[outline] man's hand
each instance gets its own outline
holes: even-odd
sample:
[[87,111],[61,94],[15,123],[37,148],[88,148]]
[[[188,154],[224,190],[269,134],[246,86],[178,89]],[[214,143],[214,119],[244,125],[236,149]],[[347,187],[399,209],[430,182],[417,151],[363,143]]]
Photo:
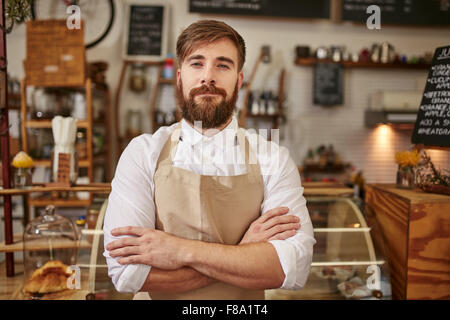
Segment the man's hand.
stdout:
[[285,207],[279,207],[268,211],[262,215],[252,223],[239,244],[243,244],[273,240],[283,240],[293,236],[300,227],[300,220],[298,217],[291,215],[285,215],[289,212],[289,208]]
[[143,264],[166,270],[175,270],[183,267],[183,263],[181,259],[181,251],[183,247],[183,239],[168,234],[162,231],[149,228],[133,227],[130,226],[113,229],[110,235],[117,236],[132,236],[111,242],[106,247],[111,257],[122,257],[117,260],[121,264]]

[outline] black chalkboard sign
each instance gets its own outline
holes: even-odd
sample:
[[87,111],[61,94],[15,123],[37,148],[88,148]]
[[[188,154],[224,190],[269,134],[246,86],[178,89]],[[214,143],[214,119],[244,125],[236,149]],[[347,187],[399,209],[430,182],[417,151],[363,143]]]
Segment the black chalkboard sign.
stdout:
[[420,107],[418,113],[412,138],[412,144],[422,144],[427,146],[450,147],[450,45],[436,49],[430,70],[428,76]]
[[222,14],[241,15],[280,17],[309,18],[321,18],[328,19],[330,16],[330,0],[285,0],[281,1],[277,0],[189,0],[189,12]]
[[446,0],[379,0],[375,1],[359,0],[342,0],[342,20],[347,21],[359,22],[365,24],[368,18],[371,14],[366,13],[368,5],[376,5],[380,7],[380,13],[381,27],[385,24],[412,25],[433,25],[450,26],[450,3]]
[[144,5],[130,3],[127,9],[127,32],[125,36],[125,58],[131,59],[152,60],[158,60],[164,58],[167,53],[167,12],[168,8],[167,5],[161,4]]
[[341,105],[343,102],[343,68],[341,64],[333,63],[317,63],[314,68],[313,98],[314,104],[330,106],[331,105]]

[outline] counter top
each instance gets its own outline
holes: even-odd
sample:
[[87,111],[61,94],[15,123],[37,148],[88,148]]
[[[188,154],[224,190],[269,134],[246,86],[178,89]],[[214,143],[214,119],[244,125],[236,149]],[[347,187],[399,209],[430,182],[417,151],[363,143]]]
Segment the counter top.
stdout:
[[418,188],[412,189],[413,190],[397,188],[395,184],[368,184],[368,186],[379,190],[384,191],[399,197],[403,198],[403,199],[412,203],[427,203],[431,202],[435,203],[440,202],[450,202],[450,196],[440,194],[432,193],[428,193]]

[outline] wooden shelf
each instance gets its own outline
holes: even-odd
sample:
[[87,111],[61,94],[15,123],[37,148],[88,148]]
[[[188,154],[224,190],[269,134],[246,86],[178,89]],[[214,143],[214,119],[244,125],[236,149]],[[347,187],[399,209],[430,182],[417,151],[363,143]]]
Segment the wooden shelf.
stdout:
[[[52,121],[50,120],[26,120],[27,121],[23,124],[27,128],[52,128]],[[89,125],[88,121],[83,120],[77,122],[77,127],[82,128],[87,128],[90,126]]]
[[[4,241],[0,243],[0,252],[20,252],[24,251],[23,234],[13,234],[13,243],[6,245]],[[55,249],[80,248],[84,248],[88,249],[92,247],[91,243],[84,239],[75,243],[77,243],[75,246],[73,241],[61,239],[52,243],[52,248]],[[33,241],[28,244],[27,250],[33,251],[46,250],[48,249],[48,243],[47,239],[42,241]]]
[[9,195],[28,194],[38,192],[66,191],[79,192],[105,193],[109,193],[111,191],[111,187],[110,183],[90,183],[92,184],[78,185],[67,187],[57,186],[47,187],[42,184],[36,184],[30,188],[24,189],[0,189],[0,195]]
[[171,85],[175,83],[175,80],[173,79],[163,78],[159,78],[159,83],[162,84],[171,84]]
[[335,188],[333,187],[328,188],[322,187],[306,188],[305,186],[303,193],[304,196],[325,196],[346,197],[351,196],[354,194],[354,190],[350,188],[342,187]]
[[312,66],[318,63],[335,63],[342,64],[346,68],[357,68],[390,69],[394,69],[417,70],[427,70],[432,66],[429,64],[419,64],[397,63],[385,63],[363,62],[355,62],[349,61],[335,62],[330,59],[305,58],[297,58],[294,63],[300,66]]
[[56,207],[86,207],[90,206],[92,202],[91,199],[65,199],[53,198],[50,196],[44,196],[46,197],[34,198],[29,198],[28,204],[31,206],[40,207],[45,207],[48,205],[53,205]]
[[[51,167],[51,160],[40,160],[38,159],[33,161],[35,166]],[[81,168],[89,168],[90,164],[90,163],[88,160],[84,159],[83,160],[79,160],[78,165]]]
[[281,115],[279,114],[275,114],[271,115],[267,114],[254,114],[248,113],[245,115],[249,118],[264,118],[271,119],[271,120],[275,118],[281,117]]

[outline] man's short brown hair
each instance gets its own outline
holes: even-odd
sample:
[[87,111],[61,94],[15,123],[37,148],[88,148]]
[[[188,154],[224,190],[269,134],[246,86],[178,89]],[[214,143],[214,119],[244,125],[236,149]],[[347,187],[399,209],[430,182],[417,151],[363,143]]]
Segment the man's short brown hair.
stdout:
[[231,27],[224,22],[213,20],[201,20],[192,24],[183,31],[178,38],[176,48],[179,65],[181,65],[184,60],[190,53],[194,51],[195,47],[199,45],[209,43],[226,38],[230,39],[236,46],[238,53],[238,71],[241,71],[245,61],[246,51],[245,43],[242,37]]

